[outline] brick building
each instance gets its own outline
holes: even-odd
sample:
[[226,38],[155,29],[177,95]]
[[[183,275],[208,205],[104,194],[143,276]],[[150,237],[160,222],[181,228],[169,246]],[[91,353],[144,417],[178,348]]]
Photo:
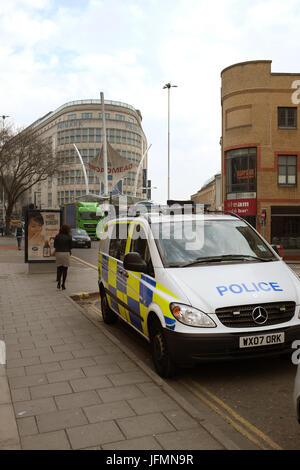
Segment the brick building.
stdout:
[[221,174],[216,174],[208,181],[201,187],[199,191],[191,196],[191,200],[196,204],[210,204],[210,210],[222,210],[222,193],[221,178]]
[[225,209],[232,210],[244,217],[273,244],[283,244],[287,256],[300,255],[300,145],[298,93],[300,74],[271,72],[271,61],[262,60],[235,64],[223,70],[221,74],[222,84],[221,96],[222,104],[222,190]]

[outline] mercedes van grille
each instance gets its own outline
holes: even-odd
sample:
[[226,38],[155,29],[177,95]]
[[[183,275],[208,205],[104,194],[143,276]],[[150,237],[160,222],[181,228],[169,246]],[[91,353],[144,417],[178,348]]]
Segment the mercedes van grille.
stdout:
[[[274,303],[266,303],[236,306],[222,308],[216,309],[215,312],[218,318],[224,326],[232,328],[254,327],[275,325],[289,321],[295,315],[295,302],[278,302]],[[262,325],[255,323],[252,315],[253,310],[257,307],[262,307],[267,313],[268,318]]]

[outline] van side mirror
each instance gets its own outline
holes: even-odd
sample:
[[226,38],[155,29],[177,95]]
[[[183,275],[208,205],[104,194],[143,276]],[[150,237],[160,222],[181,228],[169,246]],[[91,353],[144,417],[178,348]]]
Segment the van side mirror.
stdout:
[[142,258],[140,254],[136,252],[131,252],[126,254],[124,258],[123,265],[124,269],[131,271],[139,272],[143,273],[147,273],[148,269],[147,264]]

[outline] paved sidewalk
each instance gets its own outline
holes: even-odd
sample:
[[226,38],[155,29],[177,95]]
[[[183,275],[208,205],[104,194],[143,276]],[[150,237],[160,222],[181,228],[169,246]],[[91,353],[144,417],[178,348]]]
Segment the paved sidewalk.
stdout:
[[16,250],[1,250],[7,241],[0,239],[0,339],[6,343],[7,364],[0,366],[0,449],[44,449],[163,450],[235,449],[239,448],[219,430],[215,428],[206,416],[202,416],[163,381],[135,357],[107,331],[103,323],[95,324],[88,319],[81,308],[68,297],[72,294],[82,292],[95,292],[97,288],[97,271],[73,261],[67,281],[67,291],[57,291],[54,274],[27,274],[28,267],[23,262],[24,253]]

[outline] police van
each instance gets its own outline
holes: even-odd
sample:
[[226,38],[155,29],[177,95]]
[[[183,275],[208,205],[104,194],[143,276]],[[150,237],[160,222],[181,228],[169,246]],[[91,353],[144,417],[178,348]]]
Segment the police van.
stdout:
[[109,220],[105,223],[99,247],[99,286],[103,322],[110,324],[120,318],[129,324],[149,342],[156,371],[163,377],[172,377],[180,367],[189,367],[202,361],[206,361],[265,356],[290,352],[292,342],[300,337],[300,280],[275,251],[247,222],[234,214],[206,213],[202,214],[146,214],[135,217],[127,216]]

